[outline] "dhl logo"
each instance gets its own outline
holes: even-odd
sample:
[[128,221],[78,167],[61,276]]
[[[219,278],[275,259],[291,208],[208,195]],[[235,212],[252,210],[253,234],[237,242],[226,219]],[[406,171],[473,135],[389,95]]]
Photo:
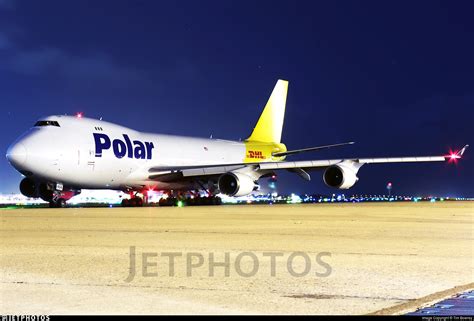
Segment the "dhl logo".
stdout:
[[247,158],[256,159],[265,159],[265,157],[262,152],[263,151],[248,151]]

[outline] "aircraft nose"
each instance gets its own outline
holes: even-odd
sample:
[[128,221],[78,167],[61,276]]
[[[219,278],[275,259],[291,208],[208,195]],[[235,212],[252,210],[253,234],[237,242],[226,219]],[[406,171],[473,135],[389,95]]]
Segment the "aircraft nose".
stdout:
[[25,146],[21,143],[16,143],[8,148],[6,156],[9,161],[13,166],[17,167],[21,166],[26,162],[27,156],[27,151]]

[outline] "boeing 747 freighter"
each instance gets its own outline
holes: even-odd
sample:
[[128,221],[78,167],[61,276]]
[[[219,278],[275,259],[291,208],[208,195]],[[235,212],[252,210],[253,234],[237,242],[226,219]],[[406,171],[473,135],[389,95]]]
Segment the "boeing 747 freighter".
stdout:
[[50,207],[65,207],[67,201],[84,189],[113,189],[128,192],[131,197],[122,201],[123,206],[141,206],[148,190],[158,190],[170,193],[206,190],[212,200],[219,200],[214,196],[220,193],[235,197],[249,194],[258,189],[258,179],[273,175],[275,171],[286,170],[294,173],[309,181],[314,170],[321,170],[325,185],[340,189],[350,189],[358,180],[357,173],[363,164],[409,162],[440,162],[461,157],[468,146],[448,156],[399,157],[391,158],[359,158],[295,161],[286,160],[290,155],[350,144],[351,142],[288,151],[281,139],[288,87],[288,81],[279,79],[251,135],[245,141],[232,141],[145,133],[105,121],[76,116],[51,116],[42,118],[10,146],[6,155],[11,164],[25,177],[20,184],[21,193],[29,197],[40,198],[50,203]]

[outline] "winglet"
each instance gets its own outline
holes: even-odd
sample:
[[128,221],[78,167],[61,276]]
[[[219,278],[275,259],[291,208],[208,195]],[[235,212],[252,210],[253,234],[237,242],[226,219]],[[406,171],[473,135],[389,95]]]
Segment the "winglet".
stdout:
[[463,155],[469,146],[467,143],[461,150],[456,153],[456,155],[460,157],[463,156]]
[[450,162],[455,162],[460,159],[461,159],[463,155],[469,146],[469,145],[466,144],[462,149],[456,152],[450,151],[449,155],[446,155],[445,158],[447,160]]

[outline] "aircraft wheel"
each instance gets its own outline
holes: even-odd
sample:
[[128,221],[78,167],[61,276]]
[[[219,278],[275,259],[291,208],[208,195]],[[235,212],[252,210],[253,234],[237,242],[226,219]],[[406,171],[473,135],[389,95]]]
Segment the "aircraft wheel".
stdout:
[[58,199],[56,203],[58,208],[65,208],[66,206],[66,200],[62,198]]
[[179,200],[175,197],[170,197],[172,198],[168,198],[169,202],[169,206],[176,206],[178,201]]
[[176,206],[177,204],[178,199],[174,197],[169,197],[165,199],[161,198],[159,202],[159,206]]
[[211,205],[219,205],[218,199],[219,200],[216,196],[215,197],[214,195],[211,199]]
[[56,201],[50,201],[49,203],[49,207],[52,208],[65,208],[67,204],[66,205],[66,200],[62,198],[61,198]]
[[135,199],[135,206],[138,207],[142,207],[143,205],[143,199],[138,197],[136,198]]

